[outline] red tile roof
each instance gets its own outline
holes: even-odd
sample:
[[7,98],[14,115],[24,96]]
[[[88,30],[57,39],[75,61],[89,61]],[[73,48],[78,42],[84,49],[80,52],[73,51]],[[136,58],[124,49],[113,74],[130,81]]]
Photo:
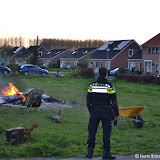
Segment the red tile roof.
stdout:
[[160,33],[158,34],[143,44],[142,46],[146,46],[155,45],[160,45]]

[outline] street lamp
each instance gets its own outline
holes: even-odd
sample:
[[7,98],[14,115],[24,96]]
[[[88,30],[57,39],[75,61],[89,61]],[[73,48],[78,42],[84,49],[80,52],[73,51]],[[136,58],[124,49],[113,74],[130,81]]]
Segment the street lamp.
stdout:
[[110,43],[106,49],[107,53],[107,76],[109,75],[108,71],[109,73],[109,62],[108,64],[109,60],[108,62],[110,48]]

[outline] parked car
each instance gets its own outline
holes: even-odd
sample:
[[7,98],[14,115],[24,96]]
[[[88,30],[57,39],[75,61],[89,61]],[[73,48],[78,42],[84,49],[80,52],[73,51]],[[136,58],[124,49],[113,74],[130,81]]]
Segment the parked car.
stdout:
[[48,74],[48,70],[42,69],[36,65],[28,64],[24,64],[26,65],[22,65],[20,68],[20,73],[23,74],[28,75],[30,72],[32,74],[33,73],[47,75]]
[[61,66],[60,64],[60,69],[65,69],[65,70],[69,69],[70,65],[66,64],[62,64]]
[[7,67],[1,66],[0,67],[0,73],[5,75],[10,73],[11,71],[11,69]]
[[[110,71],[110,75],[114,75],[118,73],[119,72],[119,68],[117,68],[115,69]],[[125,73],[129,73],[129,69],[127,68],[124,69],[126,70]]]

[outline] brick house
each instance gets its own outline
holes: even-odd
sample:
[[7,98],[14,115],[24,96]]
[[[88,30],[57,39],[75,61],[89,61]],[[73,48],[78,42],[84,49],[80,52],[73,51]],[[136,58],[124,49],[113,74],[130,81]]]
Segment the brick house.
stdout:
[[129,67],[128,62],[128,58],[132,57],[132,56],[140,50],[141,46],[134,40],[121,40],[117,41],[109,41],[107,42],[102,46],[90,57],[89,61],[89,67],[92,68],[96,68],[105,67],[109,70],[111,70],[120,67],[128,68]]
[[142,49],[139,50],[139,51],[135,53],[132,57],[129,57],[128,62],[128,66],[129,70],[138,71],[142,72]]
[[24,49],[22,49],[20,54],[18,55],[16,55],[15,62],[15,63],[20,65],[28,63],[27,62],[27,61],[31,54],[25,47]]
[[27,50],[26,49],[25,47],[16,47],[12,48],[9,52],[8,51],[6,55],[7,59],[7,64],[12,63],[16,63],[15,58],[20,55],[23,51],[23,50]]
[[44,46],[40,45],[41,46],[31,46],[27,49],[31,54],[35,52],[36,50],[38,53],[40,58],[42,55],[49,53],[47,52],[49,52]]
[[37,51],[39,55],[40,56],[41,56],[49,52],[44,46],[40,45],[41,46],[31,46],[27,49],[24,48],[20,53],[21,54],[17,54],[15,57],[15,63],[19,64],[19,65],[28,63],[28,60],[31,55],[35,52]]
[[69,49],[54,49],[52,50],[46,54],[44,54],[44,55],[40,57],[40,59],[43,63],[45,67],[46,65],[48,68],[50,62],[52,64],[57,64],[58,60],[60,60],[60,58],[62,58],[66,56],[70,53],[73,52]]
[[77,66],[78,63],[85,63],[86,61],[86,57],[90,55],[98,49],[96,48],[78,48],[78,49],[72,52],[66,56],[62,58],[60,58],[60,65],[66,64],[73,65]]
[[160,33],[158,34],[146,42],[142,45],[142,66],[144,74],[149,73],[156,74],[160,74]]

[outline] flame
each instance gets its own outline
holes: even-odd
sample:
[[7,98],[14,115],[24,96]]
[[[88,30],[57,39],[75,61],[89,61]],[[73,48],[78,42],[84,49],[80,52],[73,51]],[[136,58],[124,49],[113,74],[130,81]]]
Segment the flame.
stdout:
[[[18,88],[11,83],[9,83],[9,86],[4,89],[2,89],[0,88],[1,91],[3,95],[11,95],[18,96],[22,98],[22,100],[17,101],[17,103],[20,102],[25,102],[27,97],[27,94],[25,94],[22,92],[20,92]],[[44,101],[45,100],[41,99],[41,103],[44,103]],[[29,91],[31,91],[30,89]]]
[[27,96],[22,92],[19,91],[18,88],[11,83],[9,83],[9,86],[4,89],[1,89],[2,94],[5,95],[13,95],[18,96],[22,98],[22,102],[24,102],[25,101]]

